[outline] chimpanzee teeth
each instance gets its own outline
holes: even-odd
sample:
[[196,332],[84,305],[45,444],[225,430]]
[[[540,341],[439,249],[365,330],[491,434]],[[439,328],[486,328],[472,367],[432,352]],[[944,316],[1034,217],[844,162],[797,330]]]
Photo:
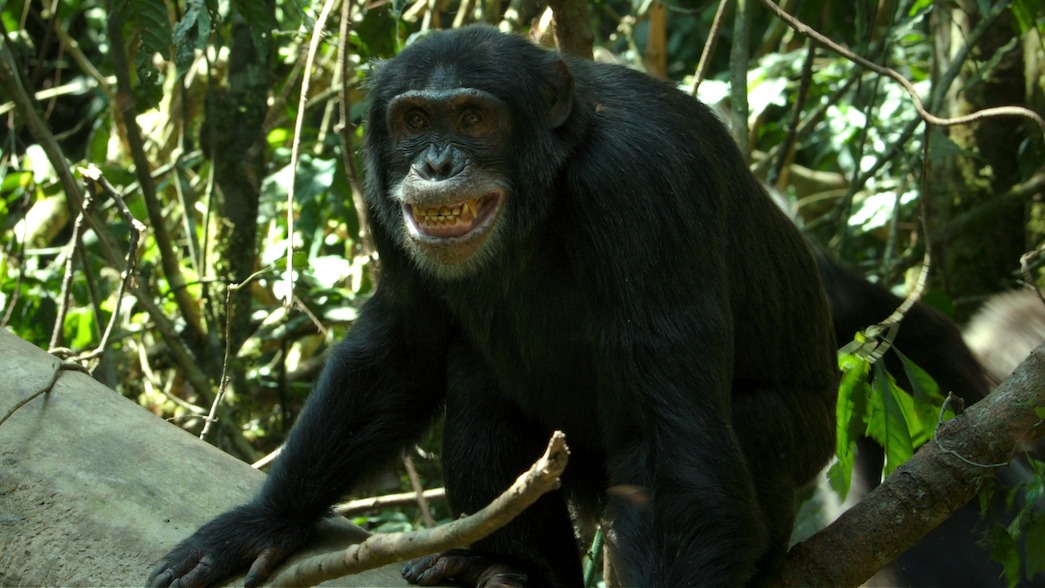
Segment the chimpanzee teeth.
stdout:
[[474,220],[478,213],[478,199],[475,199],[466,201],[454,206],[452,209],[446,206],[440,207],[423,208],[418,206],[412,206],[411,209],[415,219],[418,223],[425,224],[454,224],[457,222],[470,222]]

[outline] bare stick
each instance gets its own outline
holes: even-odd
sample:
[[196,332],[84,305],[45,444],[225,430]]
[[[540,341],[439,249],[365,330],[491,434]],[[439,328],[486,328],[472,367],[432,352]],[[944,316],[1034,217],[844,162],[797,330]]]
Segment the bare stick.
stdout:
[[75,221],[72,236],[64,251],[66,261],[59,299],[58,311],[48,348],[49,352],[53,353],[61,346],[65,320],[71,295],[71,288],[75,266],[76,250],[82,240],[86,219],[95,202],[93,195],[87,194],[82,201],[82,207]]
[[0,419],[0,426],[22,407],[30,402],[34,399],[46,393],[50,392],[57,380],[63,368],[60,360],[55,359],[52,367],[53,371],[48,381],[44,386],[30,394],[10,408]]
[[430,528],[435,527],[435,521],[427,501],[424,497],[424,490],[412,459],[411,455],[404,455],[403,461],[417,504],[420,509],[424,526]]
[[353,205],[359,225],[359,239],[363,254],[373,259],[374,251],[371,241],[366,204],[364,200],[355,159],[354,138],[355,127],[351,119],[351,82],[354,76],[354,70],[348,58],[350,51],[349,39],[351,26],[351,0],[345,0],[342,5],[341,18],[339,28],[339,42],[337,59],[340,82],[339,88],[340,94],[340,120],[337,126],[340,133],[342,144],[342,156],[351,191]]
[[506,491],[477,513],[457,520],[445,526],[411,532],[374,535],[359,544],[350,546],[344,550],[311,558],[282,570],[271,580],[272,586],[290,586],[313,585],[331,579],[411,558],[468,545],[484,537],[509,522],[544,494],[560,487],[559,477],[565,469],[569,453],[563,433],[558,431],[553,434],[545,454]]
[[[355,500],[334,506],[333,510],[336,515],[347,517],[352,517],[359,514],[375,511],[391,507],[404,506],[417,502],[419,496],[414,492],[404,492]],[[422,491],[422,496],[426,501],[445,500],[446,496],[445,488],[435,488]]]
[[724,16],[729,4],[729,0],[721,0],[718,7],[712,23],[708,38],[704,46],[694,77],[694,85],[691,94],[696,97],[700,85],[707,73],[707,70],[710,66],[710,62],[719,38],[719,33]]
[[[314,62],[327,20],[336,0],[325,0],[320,13],[314,25],[309,45],[304,73],[301,82],[301,88],[292,144],[291,161],[292,178],[288,186],[287,207],[287,233],[288,241],[286,263],[286,279],[288,283],[287,295],[284,301],[284,307],[289,309],[293,302],[294,276],[294,211],[295,181],[300,152],[300,145],[303,122],[307,108],[309,85]],[[347,43],[347,39],[342,40]]]
[[88,203],[97,199],[96,191],[100,186],[116,204],[119,212],[130,228],[128,249],[125,266],[122,271],[122,278],[116,295],[115,304],[106,328],[99,343],[95,349],[78,357],[78,361],[82,362],[100,357],[105,351],[114,328],[119,319],[122,302],[126,291],[130,283],[134,278],[138,257],[137,252],[140,239],[146,230],[146,226],[135,218],[126,203],[115,188],[106,180],[101,171],[95,165],[91,164],[84,168],[78,168],[79,174],[89,181],[88,188]]

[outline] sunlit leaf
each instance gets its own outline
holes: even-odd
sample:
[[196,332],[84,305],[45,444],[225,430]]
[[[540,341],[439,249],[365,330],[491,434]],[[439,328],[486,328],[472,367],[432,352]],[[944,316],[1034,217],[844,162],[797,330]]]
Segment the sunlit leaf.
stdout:
[[886,457],[885,472],[887,476],[913,455],[914,447],[909,423],[913,421],[909,407],[910,399],[902,390],[897,387],[880,363],[875,363],[872,390],[881,403],[882,412],[876,420],[877,426],[873,427],[869,424],[868,431],[874,431],[873,437],[884,447]]

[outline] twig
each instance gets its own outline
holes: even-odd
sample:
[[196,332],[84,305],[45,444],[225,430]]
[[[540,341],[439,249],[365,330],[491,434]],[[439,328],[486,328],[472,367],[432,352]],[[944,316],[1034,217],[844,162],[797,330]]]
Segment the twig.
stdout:
[[93,194],[87,193],[82,202],[82,207],[74,223],[73,233],[63,253],[66,259],[61,288],[58,300],[58,310],[48,347],[49,353],[61,346],[63,337],[65,319],[67,315],[75,266],[76,251],[81,242],[86,218],[96,202]]
[[420,509],[424,526],[430,528],[435,527],[435,521],[431,513],[431,510],[424,496],[424,490],[417,472],[410,455],[403,455],[403,461],[417,504]]
[[[335,506],[333,510],[334,514],[346,517],[351,517],[359,514],[383,509],[396,506],[404,506],[417,502],[418,496],[416,492],[405,492],[354,500]],[[422,491],[422,496],[426,501],[445,500],[446,496],[445,488],[435,488]]]
[[78,43],[65,29],[62,25],[62,19],[58,18],[52,18],[53,27],[58,37],[64,51],[66,51],[80,67],[82,71],[96,82],[98,88],[105,96],[110,103],[116,99],[109,85],[109,82],[86,57],[80,48]]
[[945,421],[945,413],[956,404],[958,408],[954,411],[956,415],[961,413],[964,407],[964,399],[955,395],[953,392],[948,392],[948,396],[944,401],[939,412],[937,426],[933,434],[933,442],[937,444],[942,452],[952,456],[970,466],[981,468],[999,468],[1006,467],[1011,460],[1019,444],[1014,444],[1011,452],[1004,461],[988,464],[982,464],[969,459],[963,456],[955,450],[947,448],[939,438],[939,432]]
[[200,440],[205,439],[213,422],[217,421],[215,417],[216,411],[227,389],[231,379],[228,375],[231,364],[233,341],[232,329],[234,304],[233,297],[236,292],[247,286],[257,278],[269,272],[273,268],[267,267],[253,273],[239,283],[231,283],[226,286],[226,307],[225,345],[219,389],[213,401],[209,412],[205,419],[205,425],[200,434]]
[[736,0],[735,4],[733,36],[730,53],[730,70],[731,130],[735,140],[746,163],[750,161],[751,153],[748,119],[749,113],[747,76],[749,52],[748,45],[751,27],[751,17],[748,0]]
[[[37,143],[41,145],[58,176],[62,189],[66,193],[70,210],[79,211],[83,201],[82,185],[75,178],[55,138],[36,111],[18,76],[10,66],[11,60],[6,38],[0,35],[0,84],[15,103],[19,120],[26,124]],[[210,383],[175,332],[174,327],[155,303],[144,284],[132,285],[131,291],[153,321],[170,348],[178,365],[184,369],[187,378],[200,394],[209,396],[211,387]],[[85,217],[98,238],[102,252],[112,266],[123,271],[123,259],[111,242],[102,224],[91,214]]]
[[936,126],[954,126],[968,123],[992,116],[1019,116],[1032,120],[1045,132],[1045,119],[1033,111],[1024,107],[1010,106],[986,108],[963,116],[948,118],[939,117],[926,110],[915,88],[903,75],[893,69],[875,64],[855,54],[784,11],[771,0],[761,0],[762,4],[784,21],[799,34],[812,38],[851,61],[882,75],[888,76],[901,85],[911,97],[914,106],[923,120]]
[[464,546],[479,540],[509,522],[544,494],[560,487],[559,477],[566,466],[569,453],[563,433],[557,431],[553,434],[545,454],[507,490],[477,513],[457,520],[444,526],[411,532],[374,535],[359,544],[349,546],[344,550],[311,558],[282,570],[271,581],[273,586],[290,586],[315,585],[323,581],[362,571],[397,561]]
[[88,186],[88,202],[97,200],[96,190],[101,187],[116,204],[117,209],[130,228],[129,241],[125,267],[122,271],[122,278],[116,296],[114,307],[104,332],[98,345],[93,351],[79,356],[77,360],[82,362],[100,357],[105,351],[112,333],[120,315],[120,311],[125,293],[130,283],[134,278],[138,257],[137,252],[140,239],[146,230],[146,226],[136,219],[119,193],[107,180],[96,166],[90,164],[85,168],[79,168],[80,174],[89,181]]
[[[324,0],[320,13],[314,24],[307,55],[304,72],[301,81],[301,86],[293,136],[290,167],[292,171],[292,177],[289,183],[287,199],[287,236],[286,279],[288,283],[287,294],[284,300],[284,307],[289,309],[293,304],[294,274],[293,258],[294,254],[294,203],[296,176],[300,153],[300,146],[302,129],[307,107],[310,79],[316,54],[330,13],[337,0]],[[348,39],[342,40],[347,43]]]
[[787,133],[781,145],[779,157],[776,164],[767,175],[767,182],[770,186],[774,185],[792,160],[793,148],[797,140],[799,125],[802,121],[802,111],[808,98],[808,93],[812,83],[813,66],[815,61],[817,47],[816,42],[810,39],[807,43],[807,50],[800,79],[798,91],[794,99],[791,119],[788,124]]
[[41,395],[50,392],[57,380],[61,372],[65,369],[63,363],[57,361],[53,367],[53,371],[46,385],[40,389],[32,393],[17,403],[0,418],[0,426],[22,407]]
[[714,53],[719,37],[720,28],[726,11],[729,5],[729,0],[721,0],[716,12],[694,76],[694,85],[691,94],[693,96],[697,96],[698,89],[707,73],[708,68],[710,67],[711,57]]
[[945,242],[977,226],[990,222],[1000,214],[1008,210],[1028,204],[1045,189],[1045,173],[1039,172],[1026,180],[1010,187],[1004,192],[993,196],[979,205],[953,217],[939,232]]
[[[923,229],[923,234],[925,250],[921,269],[915,286],[899,306],[885,320],[868,328],[865,332],[868,338],[866,342],[861,344],[854,340],[843,348],[842,353],[852,353],[854,345],[858,348],[873,344],[866,356],[869,361],[874,362],[881,358],[884,354],[891,347],[903,319],[906,314],[920,299],[927,285],[931,264],[931,242],[927,222],[928,215],[926,199],[922,198],[920,202],[920,213]],[[923,142],[923,194],[928,191],[929,140],[927,136]],[[928,125],[925,129],[927,135],[929,131]]]
[[251,467],[255,469],[260,469],[270,464],[279,456],[285,446],[281,445],[274,450],[260,459],[252,463]]
[[208,415],[204,418],[205,424],[199,436],[200,440],[205,440],[212,424],[216,420],[215,416],[217,408],[224,396],[230,381],[228,374],[231,362],[232,348],[232,329],[234,301],[232,296],[244,285],[248,284],[255,276],[251,276],[242,284],[228,284],[226,288],[226,313],[225,349],[223,359],[221,376],[218,391],[211,405]]

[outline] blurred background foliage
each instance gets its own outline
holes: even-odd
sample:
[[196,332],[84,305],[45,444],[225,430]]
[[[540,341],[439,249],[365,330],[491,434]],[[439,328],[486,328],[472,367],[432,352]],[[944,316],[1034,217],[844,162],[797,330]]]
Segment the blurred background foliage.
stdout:
[[[552,44],[546,7],[535,0],[332,0],[324,31],[315,30],[324,3],[236,0],[0,0],[0,113],[7,124],[0,139],[0,300],[2,325],[28,341],[78,354],[97,348],[111,319],[115,325],[104,354],[88,363],[96,378],[188,431],[199,435],[218,399],[207,440],[252,463],[278,448],[308,393],[328,348],[342,337],[376,284],[378,261],[367,245],[357,157],[369,68],[428,30],[484,22]],[[925,300],[961,322],[990,294],[1015,287],[1021,281],[1020,256],[1043,242],[1042,131],[1025,118],[1003,117],[927,132],[902,87],[805,40],[758,4],[748,2],[746,43],[728,14],[698,96],[717,107],[749,147],[751,162],[811,238],[852,267],[904,296],[930,245],[933,276]],[[1041,0],[783,0],[782,7],[856,53],[896,70],[913,83],[932,112],[948,117],[1002,104],[1045,111],[1045,20]],[[591,0],[597,58],[646,71],[690,91],[718,3],[693,0]],[[147,230],[138,249],[139,262],[114,318],[132,225],[111,196],[97,196],[78,247],[74,223],[86,195],[77,168],[95,165]],[[429,438],[414,457],[426,486],[439,486],[438,444]],[[418,510],[387,511],[372,522],[399,528],[417,523]],[[367,491],[382,492],[411,489],[402,466]],[[747,107],[730,102],[730,75],[747,79]],[[294,281],[287,280],[285,261],[293,232]],[[311,70],[306,67],[309,42],[321,32]],[[226,287],[250,279],[227,299]],[[300,102],[303,80],[308,80],[307,101]],[[229,381],[219,399],[223,370]],[[437,502],[436,518],[448,516]]]

